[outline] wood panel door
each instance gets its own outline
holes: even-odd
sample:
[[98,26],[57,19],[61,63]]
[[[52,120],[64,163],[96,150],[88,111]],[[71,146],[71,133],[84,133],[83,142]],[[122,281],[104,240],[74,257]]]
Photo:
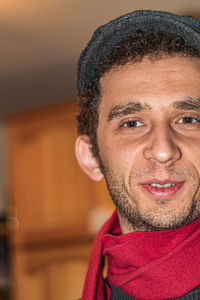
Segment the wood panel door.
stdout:
[[[85,270],[93,237],[103,221],[112,211],[113,207],[104,182],[94,183],[81,171],[77,163],[74,152],[74,145],[77,134],[76,125],[77,105],[72,101],[18,114],[9,118],[8,123],[8,139],[10,175],[10,194],[11,204],[10,213],[16,225],[11,235],[11,244],[13,248],[13,263],[15,283],[14,288],[14,300],[21,300],[33,299],[28,296],[32,286],[36,294],[40,291],[42,300],[50,299],[48,295],[51,288],[55,291],[50,294],[63,293],[60,289],[59,278],[55,274],[56,282],[49,279],[55,285],[47,284],[46,277],[50,271],[50,278],[54,278],[53,272],[57,274],[65,269],[60,262],[59,252],[62,253],[62,261],[65,261],[66,269],[68,275],[74,263],[74,269],[80,269],[77,279],[78,282],[83,282],[83,270]],[[81,247],[88,248],[87,254],[82,255]],[[69,289],[73,290],[71,283],[69,274]],[[76,251],[76,257],[73,259],[73,251]],[[73,289],[77,292],[75,281]],[[55,287],[58,287],[57,293]]]

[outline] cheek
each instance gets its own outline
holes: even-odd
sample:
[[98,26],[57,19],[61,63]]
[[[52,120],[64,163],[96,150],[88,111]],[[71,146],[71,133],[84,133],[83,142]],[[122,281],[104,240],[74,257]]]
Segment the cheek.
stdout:
[[142,164],[142,161],[144,164],[143,157],[143,146],[138,142],[132,140],[128,141],[122,138],[111,139],[111,138],[105,136],[100,140],[102,141],[99,146],[100,146],[100,155],[102,160],[105,165],[116,172],[122,173],[124,174],[129,173],[134,167],[134,169],[138,167]]
[[190,161],[188,162],[195,168],[199,175],[200,173],[200,140],[198,140],[190,141],[192,140],[188,141],[187,146],[186,144],[184,148],[183,146],[183,154],[185,158],[186,161]]

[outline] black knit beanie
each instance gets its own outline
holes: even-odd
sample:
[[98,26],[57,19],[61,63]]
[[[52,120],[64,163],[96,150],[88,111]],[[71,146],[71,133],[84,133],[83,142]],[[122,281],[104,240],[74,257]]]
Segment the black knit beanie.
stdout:
[[81,54],[79,60],[78,65],[77,88],[79,98],[82,92],[87,92],[90,83],[95,77],[95,72],[96,68],[104,59],[108,57],[116,45],[120,43],[126,37],[132,36],[140,29],[148,33],[148,31],[153,30],[161,31],[174,34],[183,38],[186,45],[190,46],[199,51],[200,51],[200,21],[190,16],[179,16],[168,12],[148,10],[138,10],[119,17],[100,27],[95,31],[91,39]]

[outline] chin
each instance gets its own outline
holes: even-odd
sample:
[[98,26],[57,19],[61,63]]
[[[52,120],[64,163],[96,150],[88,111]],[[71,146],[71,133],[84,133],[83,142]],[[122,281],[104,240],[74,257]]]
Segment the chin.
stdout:
[[188,212],[184,214],[171,214],[173,213],[158,214],[158,211],[155,215],[155,212],[142,217],[143,221],[144,226],[145,224],[146,230],[169,230],[176,229],[189,224],[194,221],[200,217],[199,212],[198,213],[195,211],[191,209],[189,213]]

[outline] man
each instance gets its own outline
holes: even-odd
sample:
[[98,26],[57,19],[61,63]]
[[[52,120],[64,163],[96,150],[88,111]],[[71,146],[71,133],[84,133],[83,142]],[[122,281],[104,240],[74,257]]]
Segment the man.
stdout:
[[[76,143],[76,155],[82,170],[95,181],[105,178],[111,197],[115,204],[116,211],[108,222],[103,226],[94,243],[83,293],[82,300],[124,299],[200,299],[200,147],[200,22],[192,17],[174,15],[169,13],[156,11],[136,11],[111,21],[97,30],[80,57],[78,71],[78,94],[81,111],[78,117],[80,134]],[[108,263],[107,275],[103,277],[104,257]]]

